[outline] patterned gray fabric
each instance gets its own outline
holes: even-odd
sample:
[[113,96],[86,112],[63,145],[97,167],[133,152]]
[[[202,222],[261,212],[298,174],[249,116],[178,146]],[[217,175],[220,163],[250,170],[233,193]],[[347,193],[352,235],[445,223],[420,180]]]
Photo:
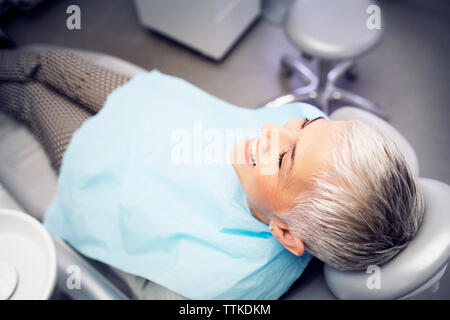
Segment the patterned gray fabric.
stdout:
[[82,123],[101,108],[110,92],[121,85],[127,82],[129,78],[94,65],[86,61],[81,57],[69,51],[58,49],[49,49],[38,53],[28,52],[21,50],[0,50],[0,110],[11,114],[20,121],[26,124],[41,142],[51,161],[53,168],[58,172],[61,164],[62,158],[73,133],[80,127]]
[[39,139],[44,149],[49,156],[53,167],[58,172],[63,155],[72,135],[91,114],[83,108],[79,107],[63,95],[59,95],[46,86],[40,83],[31,81],[24,84],[12,82],[4,83],[0,83],[0,108],[8,113],[12,114],[15,118],[27,125],[35,136]]
[[67,50],[53,49],[41,53],[39,57],[41,66],[35,76],[39,81],[47,83],[54,88],[70,97],[95,113],[102,107],[108,95],[116,88],[129,81],[128,77],[100,67],[86,61],[76,54]]
[[23,52],[18,55],[16,50],[0,50],[0,81],[19,81],[23,82],[28,80],[33,74],[39,66],[38,54],[34,52]]

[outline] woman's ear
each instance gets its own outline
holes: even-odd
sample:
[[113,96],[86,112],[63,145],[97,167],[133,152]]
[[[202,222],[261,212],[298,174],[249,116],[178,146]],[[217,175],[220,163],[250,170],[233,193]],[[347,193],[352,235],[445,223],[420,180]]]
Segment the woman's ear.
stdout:
[[304,244],[302,240],[297,237],[290,231],[285,223],[280,221],[276,219],[271,220],[269,225],[272,235],[288,250],[295,255],[302,256],[305,252]]

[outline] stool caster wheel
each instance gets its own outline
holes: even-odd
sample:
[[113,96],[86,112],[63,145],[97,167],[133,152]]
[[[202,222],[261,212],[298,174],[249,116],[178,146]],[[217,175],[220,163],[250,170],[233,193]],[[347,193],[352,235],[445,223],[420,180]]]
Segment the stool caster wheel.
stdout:
[[303,52],[302,54],[301,52],[301,57],[304,61],[305,60],[309,62],[312,61],[314,57],[313,56]]
[[358,75],[356,71],[356,69],[354,66],[345,72],[345,76],[347,80],[352,81],[356,81],[358,79]]
[[291,67],[285,62],[282,59],[281,61],[280,70],[280,74],[284,77],[291,77],[293,75],[293,71]]

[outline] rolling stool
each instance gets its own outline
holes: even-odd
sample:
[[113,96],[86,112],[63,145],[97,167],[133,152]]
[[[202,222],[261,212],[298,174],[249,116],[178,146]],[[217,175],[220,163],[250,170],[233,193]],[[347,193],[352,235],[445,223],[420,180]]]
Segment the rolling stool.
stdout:
[[318,106],[328,115],[329,101],[336,100],[341,101],[346,104],[372,112],[386,119],[387,115],[372,102],[358,95],[335,86],[337,80],[343,75],[350,72],[357,59],[374,48],[381,41],[382,29],[369,29],[367,22],[370,16],[368,8],[374,3],[368,0],[295,0],[286,14],[284,29],[291,42],[307,57],[314,57],[318,59],[319,75],[315,75],[311,70],[298,59],[287,56],[283,57],[281,62],[282,72],[287,75],[294,73],[298,75],[306,81],[307,85],[275,99],[266,104],[266,106],[278,106],[295,101],[316,100]]

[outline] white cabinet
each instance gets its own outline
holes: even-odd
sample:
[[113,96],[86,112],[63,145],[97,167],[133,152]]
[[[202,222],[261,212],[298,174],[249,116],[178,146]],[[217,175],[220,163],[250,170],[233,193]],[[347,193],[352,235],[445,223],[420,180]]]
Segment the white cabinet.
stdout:
[[136,9],[141,24],[150,29],[158,32],[200,52],[205,55],[217,60],[222,58],[245,31],[260,14],[260,0],[135,0]]

